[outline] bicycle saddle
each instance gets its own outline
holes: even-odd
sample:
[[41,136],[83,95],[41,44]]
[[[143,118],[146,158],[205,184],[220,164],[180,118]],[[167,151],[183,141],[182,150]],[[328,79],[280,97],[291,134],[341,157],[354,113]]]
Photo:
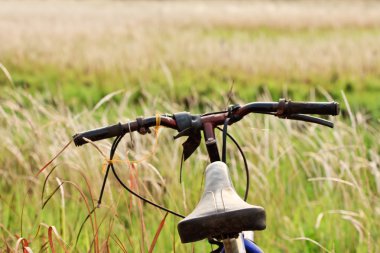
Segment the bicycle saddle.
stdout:
[[192,242],[208,238],[225,238],[230,236],[234,236],[243,231],[248,230],[264,230],[266,226],[265,221],[265,211],[263,207],[250,205],[240,198],[233,186],[228,173],[228,169],[226,164],[218,161],[210,164],[206,169],[205,176],[205,189],[200,201],[194,210],[178,224],[178,230],[182,243]]

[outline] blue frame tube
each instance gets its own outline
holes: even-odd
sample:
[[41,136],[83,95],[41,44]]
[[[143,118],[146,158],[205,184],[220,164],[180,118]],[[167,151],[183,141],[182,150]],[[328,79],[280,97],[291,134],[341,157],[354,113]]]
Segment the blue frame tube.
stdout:
[[263,251],[255,244],[251,241],[246,239],[244,239],[244,242],[246,250],[247,253],[263,253]]

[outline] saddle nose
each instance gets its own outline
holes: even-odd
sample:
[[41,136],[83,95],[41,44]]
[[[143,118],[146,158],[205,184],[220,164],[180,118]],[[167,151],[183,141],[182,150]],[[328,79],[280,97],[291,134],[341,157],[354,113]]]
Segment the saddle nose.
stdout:
[[228,173],[228,169],[226,164],[218,161],[210,164],[206,169],[205,176],[205,189],[200,201],[194,210],[178,224],[178,230],[182,243],[195,242],[207,238],[222,238],[237,234],[246,230],[264,230],[266,226],[265,221],[265,211],[262,207],[249,204],[239,197],[234,188]]

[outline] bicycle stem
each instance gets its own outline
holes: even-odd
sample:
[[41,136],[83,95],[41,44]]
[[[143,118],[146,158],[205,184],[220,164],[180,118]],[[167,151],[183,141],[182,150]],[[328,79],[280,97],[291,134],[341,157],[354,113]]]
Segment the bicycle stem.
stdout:
[[215,136],[215,126],[210,122],[205,122],[203,125],[204,129],[203,131],[208,154],[211,162],[220,161],[220,157],[218,148],[217,147],[217,142]]

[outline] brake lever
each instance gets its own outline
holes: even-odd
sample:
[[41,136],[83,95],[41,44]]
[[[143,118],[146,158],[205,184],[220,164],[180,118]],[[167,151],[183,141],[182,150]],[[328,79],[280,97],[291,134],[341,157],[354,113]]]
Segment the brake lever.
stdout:
[[283,118],[294,120],[298,120],[313,123],[325,126],[332,128],[334,127],[334,123],[330,121],[324,119],[311,116],[302,114],[294,114],[285,117]]

